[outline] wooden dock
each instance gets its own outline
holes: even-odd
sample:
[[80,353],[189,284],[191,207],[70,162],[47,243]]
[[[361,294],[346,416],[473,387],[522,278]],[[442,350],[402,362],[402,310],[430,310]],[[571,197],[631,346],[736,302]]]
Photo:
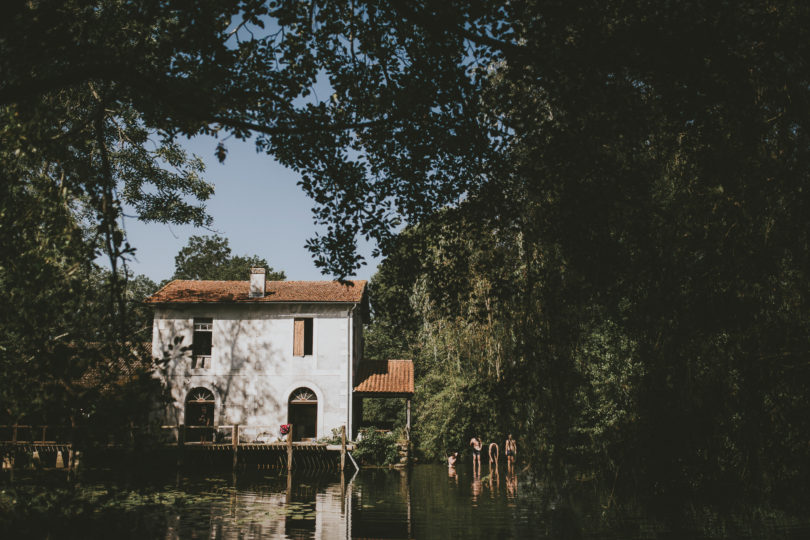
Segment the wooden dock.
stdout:
[[[266,442],[245,437],[246,433],[261,431],[262,426],[212,426],[162,426],[163,435],[170,429],[173,435],[163,442],[167,451],[176,452],[177,467],[190,465],[216,468],[249,469],[266,469],[345,470],[347,455],[351,465],[358,467],[349,453],[354,449],[354,445],[346,441],[345,426],[341,427],[341,444],[329,444],[310,441],[292,441],[290,436],[284,441]],[[8,432],[12,435],[8,439],[0,438],[0,455],[3,460],[3,469],[14,468],[16,462],[22,462],[44,468],[63,468],[70,470],[74,465],[73,443],[69,438],[61,437],[48,440],[47,436],[49,428],[53,434],[54,428],[47,426],[19,426],[0,426],[0,437]],[[110,450],[126,448],[122,444],[110,443],[105,446]],[[31,440],[31,433],[37,433],[37,440]]]

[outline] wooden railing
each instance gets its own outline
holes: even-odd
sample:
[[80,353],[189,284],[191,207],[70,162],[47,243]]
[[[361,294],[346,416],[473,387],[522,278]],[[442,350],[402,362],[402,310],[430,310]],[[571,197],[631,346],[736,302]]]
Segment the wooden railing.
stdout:
[[[166,430],[172,430],[176,432],[176,444],[179,451],[177,464],[181,465],[183,460],[183,449],[187,446],[194,445],[209,446],[221,449],[229,445],[233,455],[233,467],[236,468],[240,446],[247,446],[255,448],[255,444],[267,444],[277,447],[282,445],[286,446],[287,460],[287,469],[291,471],[293,462],[293,446],[306,448],[316,446],[325,446],[328,450],[331,445],[320,445],[316,443],[292,442],[293,425],[289,423],[289,430],[285,441],[268,442],[256,441],[251,442],[249,437],[245,437],[244,443],[241,436],[245,431],[255,431],[260,435],[269,431],[274,426],[241,426],[237,424],[233,425],[205,426],[189,426],[181,424],[160,426]],[[346,454],[348,449],[345,426],[341,426],[340,463],[340,469],[344,471]],[[189,433],[202,431],[203,435],[200,441],[189,440]],[[216,441],[216,434],[223,431],[231,433],[222,437],[221,441]],[[205,440],[209,433],[213,434],[210,440]]]
[[[276,448],[280,446],[286,448],[288,470],[292,470],[294,446],[304,449],[323,446],[328,450],[340,450],[340,469],[344,470],[346,453],[348,449],[345,426],[341,426],[341,445],[322,445],[310,442],[292,442],[293,427],[290,423],[286,440],[266,441],[258,440],[266,434],[272,439],[273,430],[277,430],[279,426],[242,426],[238,425],[198,426],[179,425],[161,425],[161,430],[172,430],[175,435],[171,444],[179,449],[178,465],[182,465],[184,447],[202,445],[232,451],[234,469],[237,464],[240,445],[255,448],[257,444],[265,444]],[[50,445],[72,447],[75,433],[80,430],[73,427],[41,425],[42,426],[17,424],[15,425],[0,425],[0,443],[14,445],[19,448],[23,445]],[[130,425],[130,439],[136,427]],[[195,440],[194,433],[200,433],[200,440]]]
[[68,444],[72,439],[72,433],[73,429],[69,426],[35,425],[16,424],[12,425],[0,425],[0,442],[27,444],[52,444],[63,443]]
[[[205,426],[177,424],[179,425],[160,425],[161,430],[173,432],[175,441],[179,440],[183,430],[185,442],[195,442],[193,439],[201,439],[196,442],[219,443],[230,443],[236,440],[240,442],[268,443],[275,442],[282,442],[280,437],[279,426],[257,425],[259,426],[229,425],[224,424],[212,426]],[[288,438],[292,435],[290,431]]]

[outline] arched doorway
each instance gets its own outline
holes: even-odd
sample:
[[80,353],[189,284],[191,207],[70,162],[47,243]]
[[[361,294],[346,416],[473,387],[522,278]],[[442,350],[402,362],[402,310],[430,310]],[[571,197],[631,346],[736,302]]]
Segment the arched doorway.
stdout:
[[213,428],[214,420],[215,398],[213,393],[209,390],[203,387],[199,387],[191,390],[188,394],[185,403],[185,422],[186,426],[192,428],[187,430],[186,437],[188,441],[212,442],[214,432]]
[[292,441],[297,441],[314,440],[317,436],[317,398],[315,394],[311,389],[304,387],[299,387],[291,393],[288,402],[288,423],[293,425]]

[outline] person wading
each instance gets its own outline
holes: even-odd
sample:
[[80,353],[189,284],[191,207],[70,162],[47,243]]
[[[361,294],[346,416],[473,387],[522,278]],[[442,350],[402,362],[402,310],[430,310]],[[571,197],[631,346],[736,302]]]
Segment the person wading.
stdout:
[[505,450],[507,458],[508,470],[511,473],[513,470],[516,454],[516,441],[513,439],[511,434],[509,434],[506,440],[505,445]]
[[491,470],[494,464],[496,470],[498,466],[499,452],[499,448],[496,442],[491,442],[488,448],[489,464]]
[[481,465],[480,456],[482,448],[482,442],[478,436],[474,436],[470,441],[470,446],[472,447],[473,457],[473,462],[474,474],[477,466],[478,473],[480,474],[480,467]]

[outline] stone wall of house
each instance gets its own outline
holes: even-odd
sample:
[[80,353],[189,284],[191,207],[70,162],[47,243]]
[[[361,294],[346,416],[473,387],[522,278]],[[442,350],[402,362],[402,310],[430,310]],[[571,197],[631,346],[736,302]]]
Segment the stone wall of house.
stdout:
[[[153,353],[156,358],[165,360],[165,367],[159,370],[159,376],[164,379],[170,389],[173,401],[169,408],[166,421],[173,424],[190,423],[184,418],[186,397],[193,388],[209,389],[215,396],[215,425],[235,424],[254,426],[268,426],[268,431],[275,434],[279,425],[288,421],[288,400],[292,392],[299,387],[309,388],[316,394],[318,402],[317,437],[328,436],[333,429],[345,424],[350,431],[352,375],[355,359],[350,357],[350,339],[354,349],[362,340],[357,327],[362,325],[358,316],[351,325],[350,306],[331,304],[255,304],[158,306],[155,310],[153,329]],[[192,368],[192,338],[194,319],[211,318],[213,323],[211,361],[206,368]],[[313,350],[311,356],[293,356],[294,320],[300,318],[313,318]]]

